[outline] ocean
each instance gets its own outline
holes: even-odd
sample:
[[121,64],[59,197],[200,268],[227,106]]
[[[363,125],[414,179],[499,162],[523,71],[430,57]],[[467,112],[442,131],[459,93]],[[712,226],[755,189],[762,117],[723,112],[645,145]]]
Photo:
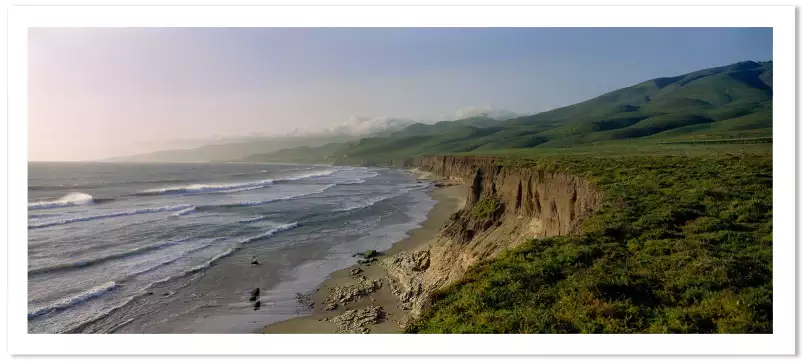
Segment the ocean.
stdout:
[[[297,293],[310,293],[331,273],[355,263],[354,254],[370,249],[385,250],[423,222],[435,202],[427,194],[430,185],[416,181],[410,173],[393,169],[307,165],[232,163],[213,164],[29,163],[28,210],[28,333],[251,333],[268,324],[310,312],[297,301]],[[261,309],[255,311],[248,299],[253,288],[261,288]],[[260,265],[250,265],[255,257]]]

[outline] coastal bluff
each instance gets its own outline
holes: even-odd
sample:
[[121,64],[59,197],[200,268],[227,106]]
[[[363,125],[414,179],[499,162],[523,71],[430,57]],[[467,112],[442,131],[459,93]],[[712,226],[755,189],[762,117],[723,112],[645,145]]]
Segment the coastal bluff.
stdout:
[[391,277],[397,280],[399,285],[394,292],[413,318],[428,306],[430,294],[460,279],[471,266],[493,257],[530,239],[569,234],[575,230],[580,220],[598,207],[602,198],[600,193],[586,178],[557,171],[505,163],[503,159],[494,157],[454,156],[428,156],[392,162],[395,167],[414,168],[431,173],[439,178],[469,185],[464,208],[454,214],[438,233],[435,240],[414,250],[401,252],[381,261]]

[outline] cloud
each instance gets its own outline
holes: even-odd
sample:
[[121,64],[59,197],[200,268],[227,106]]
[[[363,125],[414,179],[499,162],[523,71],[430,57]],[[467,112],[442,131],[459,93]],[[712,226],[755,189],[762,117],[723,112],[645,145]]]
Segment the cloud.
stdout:
[[457,110],[453,115],[443,115],[429,119],[420,119],[414,120],[402,117],[382,116],[371,117],[357,116],[351,116],[346,120],[336,125],[326,128],[312,130],[305,126],[297,128],[286,134],[296,136],[327,135],[346,135],[358,137],[367,137],[383,133],[397,131],[415,123],[419,123],[431,124],[440,121],[452,121],[471,117],[482,116],[500,120],[504,120],[526,115],[502,109],[493,108],[489,106],[485,107],[470,106]]
[[463,108],[456,111],[454,116],[454,120],[480,116],[500,120],[504,120],[518,117],[524,115],[507,110],[494,108],[489,106],[484,107],[471,106]]
[[369,117],[351,116],[349,119],[336,126],[324,130],[325,133],[342,134],[357,136],[367,136],[383,132],[399,130],[416,122],[409,119],[385,116],[373,117]]

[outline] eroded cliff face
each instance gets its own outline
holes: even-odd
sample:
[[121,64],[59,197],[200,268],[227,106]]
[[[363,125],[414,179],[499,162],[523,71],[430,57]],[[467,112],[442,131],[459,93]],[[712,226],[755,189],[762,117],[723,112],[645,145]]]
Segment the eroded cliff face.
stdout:
[[441,177],[469,185],[465,208],[454,214],[432,243],[412,252],[402,252],[383,261],[390,275],[398,280],[402,288],[396,293],[411,310],[413,315],[417,315],[426,307],[430,293],[459,279],[470,266],[533,238],[568,234],[574,231],[580,219],[594,210],[601,202],[601,194],[586,180],[577,176],[556,172],[549,172],[539,169],[500,165],[498,159],[490,157],[434,156],[416,159],[406,164]]

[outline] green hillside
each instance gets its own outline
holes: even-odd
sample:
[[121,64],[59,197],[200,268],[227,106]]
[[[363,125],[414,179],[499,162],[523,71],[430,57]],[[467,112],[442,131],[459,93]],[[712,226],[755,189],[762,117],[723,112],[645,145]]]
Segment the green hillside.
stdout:
[[[447,153],[486,153],[496,150],[519,149],[549,149],[571,147],[588,147],[623,141],[636,142],[644,145],[674,142],[698,142],[722,139],[765,139],[772,136],[772,62],[757,62],[747,61],[720,67],[702,70],[682,75],[649,80],[633,86],[613,91],[580,103],[538,114],[501,121],[478,117],[429,125],[417,123],[383,137],[367,138],[344,144],[339,148],[328,146],[324,149],[313,149],[311,153],[316,155],[335,150],[324,159],[330,162],[356,164],[372,164],[392,159]],[[294,159],[298,153],[311,154],[309,149],[290,149],[277,154],[261,156],[265,160]]]
[[347,146],[342,143],[330,143],[325,145],[317,147],[302,146],[290,149],[280,150],[272,153],[251,155],[242,159],[242,161],[249,162],[285,162],[302,164],[325,163],[332,162],[335,154],[339,154],[341,149]]

